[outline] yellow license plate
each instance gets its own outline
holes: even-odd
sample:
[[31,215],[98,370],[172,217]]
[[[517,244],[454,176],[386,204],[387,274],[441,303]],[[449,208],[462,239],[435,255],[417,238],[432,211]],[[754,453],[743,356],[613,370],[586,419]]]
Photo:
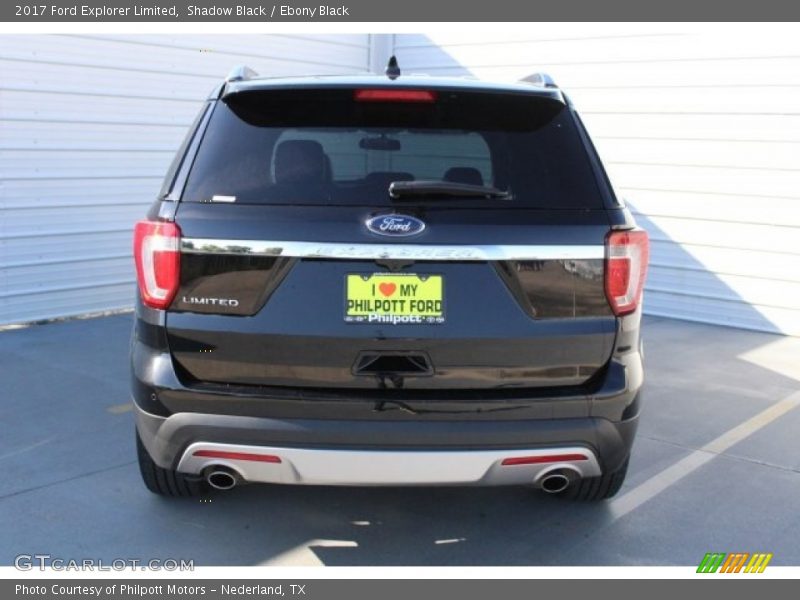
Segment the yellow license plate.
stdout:
[[444,322],[443,276],[439,275],[393,274],[376,273],[378,274],[350,274],[346,275],[345,314],[345,321],[353,323],[397,324],[435,324]]

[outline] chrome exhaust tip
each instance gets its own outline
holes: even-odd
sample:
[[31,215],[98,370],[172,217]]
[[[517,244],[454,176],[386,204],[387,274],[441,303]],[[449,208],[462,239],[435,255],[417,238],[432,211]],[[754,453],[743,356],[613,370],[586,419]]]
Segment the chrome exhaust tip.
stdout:
[[551,494],[556,494],[564,491],[575,481],[580,478],[580,473],[571,469],[557,469],[545,473],[538,478],[537,485],[545,492]]
[[218,490],[229,490],[235,487],[240,482],[240,478],[238,474],[227,467],[210,467],[205,475],[205,479],[209,486]]

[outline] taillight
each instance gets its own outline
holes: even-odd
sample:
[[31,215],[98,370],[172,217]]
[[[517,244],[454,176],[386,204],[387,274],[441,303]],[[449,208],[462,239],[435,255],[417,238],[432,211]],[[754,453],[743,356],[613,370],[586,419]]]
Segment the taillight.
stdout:
[[645,281],[649,256],[649,241],[647,233],[643,230],[636,229],[627,231],[614,231],[607,235],[606,242],[605,282],[606,296],[614,313],[619,316],[630,313],[636,310],[640,302]]
[[178,289],[180,272],[180,254],[179,245],[181,232],[177,224],[165,222],[140,221],[135,225],[134,240],[134,256],[138,283],[143,303],[151,308],[166,309],[172,301]]
[[422,103],[431,103],[436,101],[436,92],[426,90],[390,89],[359,89],[354,91],[354,98],[356,101],[369,102],[399,102]]

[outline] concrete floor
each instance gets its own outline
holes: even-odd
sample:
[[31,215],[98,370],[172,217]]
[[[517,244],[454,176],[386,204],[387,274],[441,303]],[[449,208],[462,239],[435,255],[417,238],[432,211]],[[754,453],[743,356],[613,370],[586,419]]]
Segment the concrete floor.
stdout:
[[64,559],[193,558],[196,565],[307,564],[348,565],[696,565],[706,552],[773,552],[773,565],[800,565],[800,441],[800,340],[659,318],[646,319],[645,343],[648,372],[646,404],[625,488],[613,502],[590,505],[566,503],[525,489],[501,488],[368,489],[246,486],[201,500],[168,500],[153,496],[141,485],[134,455],[132,417],[128,402],[127,347],[131,318],[130,314],[0,331],[0,532],[0,564],[10,565],[17,554],[47,553]]

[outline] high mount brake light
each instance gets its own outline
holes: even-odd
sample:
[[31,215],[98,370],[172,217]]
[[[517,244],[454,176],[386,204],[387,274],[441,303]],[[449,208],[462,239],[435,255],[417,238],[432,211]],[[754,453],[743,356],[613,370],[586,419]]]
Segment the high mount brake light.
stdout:
[[608,234],[606,241],[605,282],[605,292],[610,305],[615,315],[620,316],[634,312],[640,303],[648,266],[649,254],[649,239],[647,233],[643,230],[638,229],[626,231],[614,231]]
[[387,89],[358,89],[354,91],[354,100],[362,102],[394,102],[417,103],[432,103],[436,101],[437,96],[435,92],[427,90]]
[[180,254],[179,245],[181,233],[179,228],[175,223],[144,221],[136,223],[134,234],[134,256],[138,283],[143,303],[151,308],[164,309],[170,305],[179,287],[180,271]]

